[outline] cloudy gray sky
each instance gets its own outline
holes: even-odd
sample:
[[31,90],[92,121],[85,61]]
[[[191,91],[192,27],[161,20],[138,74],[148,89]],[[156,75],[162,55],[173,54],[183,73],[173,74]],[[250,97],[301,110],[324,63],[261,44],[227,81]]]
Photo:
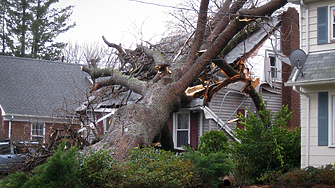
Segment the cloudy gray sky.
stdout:
[[[173,11],[173,8],[149,4],[152,3],[169,6],[174,6],[178,3],[182,2],[182,0],[145,0],[141,1],[125,0],[60,0],[56,6],[63,7],[70,5],[74,5],[75,7],[70,21],[76,21],[76,27],[58,37],[58,40],[65,42],[72,41],[77,41],[78,43],[87,42],[93,42],[95,41],[102,42],[101,37],[103,34],[109,42],[117,43],[121,43],[129,47],[131,44],[136,42],[134,38],[143,38],[145,40],[155,40],[151,38],[157,36],[159,39],[159,35],[165,31],[165,23],[170,17],[164,13]],[[141,37],[138,33],[142,30],[143,36]]]

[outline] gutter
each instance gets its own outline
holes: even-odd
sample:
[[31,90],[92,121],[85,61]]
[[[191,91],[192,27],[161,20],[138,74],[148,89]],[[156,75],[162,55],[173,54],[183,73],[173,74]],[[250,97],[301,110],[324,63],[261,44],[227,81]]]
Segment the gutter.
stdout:
[[[310,121],[309,123],[310,115],[310,98],[309,94],[308,94],[297,89],[295,85],[293,85],[293,91],[294,91],[300,94],[300,95],[304,95],[307,99],[307,103],[306,112],[307,110],[306,119],[306,150],[305,157],[306,162],[305,163],[305,167],[308,167],[309,165],[309,137]],[[292,79],[293,84],[296,80],[299,73],[299,70],[297,69]]]
[[14,116],[11,116],[11,118],[9,122],[8,129],[8,139],[12,138],[11,137],[12,121],[14,118]]
[[[304,0],[300,0],[300,4],[307,10],[305,11],[306,13],[305,23],[306,27],[306,54],[309,54],[309,8],[304,4]],[[302,44],[302,30],[300,30],[300,44]],[[302,23],[301,21],[300,23]]]
[[291,81],[293,82],[287,82],[286,81],[285,86],[295,86],[293,85],[300,86],[307,86],[311,85],[324,84],[334,84],[335,82],[335,78],[328,78],[330,79],[326,78],[328,79],[311,80],[303,81],[295,82]]

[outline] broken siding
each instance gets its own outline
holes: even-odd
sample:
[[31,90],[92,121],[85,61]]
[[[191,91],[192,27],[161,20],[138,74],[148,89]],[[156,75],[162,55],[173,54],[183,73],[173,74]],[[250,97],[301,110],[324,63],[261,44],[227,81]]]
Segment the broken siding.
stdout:
[[[239,91],[234,90],[224,89],[220,91],[219,91],[210,103],[210,109],[217,115],[219,115],[220,119],[224,122],[231,120],[236,119],[236,112],[234,112],[237,108],[240,109],[245,109],[246,107],[250,108],[252,104],[252,100],[248,97],[241,93],[236,93]],[[210,130],[216,130],[217,128],[217,124],[215,121],[211,120],[209,123],[210,126]],[[237,121],[227,124],[232,130],[235,130],[235,126],[237,125]],[[230,91],[226,96],[224,100],[223,99],[225,95],[228,91]],[[220,109],[222,103],[222,106],[221,111]],[[244,101],[242,105],[241,106],[242,101]],[[219,114],[220,111],[220,115]]]

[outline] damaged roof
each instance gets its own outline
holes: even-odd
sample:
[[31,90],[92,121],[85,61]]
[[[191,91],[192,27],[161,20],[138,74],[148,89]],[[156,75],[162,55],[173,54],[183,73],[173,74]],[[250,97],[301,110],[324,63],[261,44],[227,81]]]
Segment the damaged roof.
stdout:
[[298,68],[294,68],[287,83],[284,84],[287,86],[294,86],[292,85],[301,86],[307,85],[322,84],[335,83],[335,75],[334,71],[335,67],[335,51],[327,51],[329,52],[321,53],[310,53],[307,57],[305,64],[301,67],[301,70],[303,74],[299,73],[297,77],[295,82],[292,81],[294,75],[297,69]]

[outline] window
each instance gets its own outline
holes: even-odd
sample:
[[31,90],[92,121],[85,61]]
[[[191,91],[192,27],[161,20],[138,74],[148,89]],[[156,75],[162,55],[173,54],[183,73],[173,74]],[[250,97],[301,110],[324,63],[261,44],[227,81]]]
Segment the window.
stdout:
[[[335,40],[335,7],[330,7],[330,10],[328,6],[323,6],[325,7],[318,7],[317,10],[317,43],[319,44],[323,44],[328,43],[329,34],[327,33],[330,33],[330,40]],[[330,24],[330,25],[327,24],[331,23]]]
[[33,122],[31,126],[31,139],[33,142],[37,142],[42,143],[44,142],[44,137],[45,133],[44,124],[42,124],[38,122]]
[[111,121],[113,116],[111,116],[107,118],[103,121],[104,123],[104,135],[106,135],[110,127]]
[[11,150],[9,142],[2,142],[4,143],[0,143],[0,154],[3,155],[7,154],[11,154]]
[[269,56],[270,60],[271,76],[272,79],[276,79],[277,77],[277,70],[276,61],[276,57],[274,56]]
[[175,148],[181,148],[182,146],[186,146],[189,144],[190,132],[190,113],[188,112],[179,112],[174,114],[174,135],[173,133],[174,138],[174,142]]

